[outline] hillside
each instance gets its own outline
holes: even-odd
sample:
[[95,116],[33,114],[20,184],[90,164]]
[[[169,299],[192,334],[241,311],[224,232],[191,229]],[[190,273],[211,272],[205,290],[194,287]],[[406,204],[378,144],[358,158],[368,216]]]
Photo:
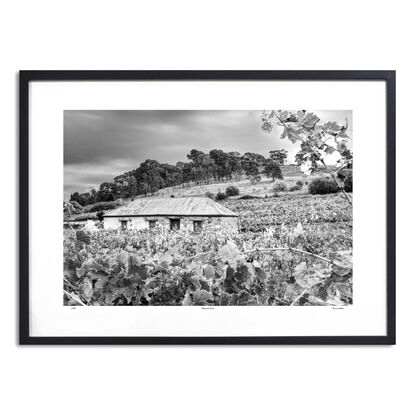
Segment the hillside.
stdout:
[[[253,184],[248,179],[233,180],[208,184],[203,184],[199,185],[191,184],[171,187],[159,190],[156,195],[160,196],[189,197],[204,196],[208,192],[215,194],[219,192],[225,192],[226,188],[232,185],[238,187],[241,196],[247,195],[261,197],[270,196],[274,193],[272,189],[276,182],[268,178],[262,177],[261,181]],[[289,187],[294,184],[298,180],[304,179],[300,177],[293,177],[282,180]]]
[[248,179],[243,177],[238,180],[230,180],[198,185],[194,183],[189,183],[165,188],[158,191],[151,195],[146,196],[142,195],[131,198],[119,199],[115,202],[100,202],[82,207],[82,212],[70,215],[69,220],[77,220],[96,219],[98,211],[110,210],[130,201],[134,199],[154,196],[163,197],[204,197],[209,192],[215,195],[219,192],[225,192],[227,187],[231,186],[235,186],[239,189],[240,193],[238,197],[249,196],[264,198],[274,196],[273,188],[275,184],[283,182],[289,190],[292,187],[299,181],[303,182],[304,186],[299,190],[292,192],[287,191],[286,194],[294,195],[303,195],[308,193],[307,184],[314,178],[320,176],[319,174],[311,175],[310,177],[306,177],[300,173],[296,175],[290,171],[291,175],[281,180],[273,181],[261,174],[261,180],[256,183],[251,183]]
[[[215,195],[219,192],[225,193],[227,187],[234,186],[238,188],[240,193],[238,197],[232,197],[229,199],[235,199],[247,196],[251,196],[257,198],[268,198],[274,195],[273,187],[278,183],[283,183],[288,190],[284,192],[278,192],[280,196],[287,195],[294,197],[308,194],[308,183],[316,177],[321,177],[322,173],[316,173],[309,176],[303,175],[299,169],[294,166],[286,166],[284,180],[273,180],[261,174],[261,181],[253,183],[244,176],[238,179],[219,181],[208,184],[195,184],[194,182],[163,188],[152,194],[147,196],[141,195],[125,198],[120,198],[113,202],[100,202],[80,207],[80,211],[72,212],[66,216],[66,220],[73,221],[84,221],[89,219],[96,220],[99,212],[113,209],[138,198],[153,197],[205,197],[207,193],[211,193]],[[300,181],[304,184],[299,190],[288,191]]]
[[223,182],[242,177],[248,178],[256,183],[262,174],[274,179],[281,176],[281,168],[287,157],[287,150],[270,150],[268,159],[262,154],[250,153],[241,154],[235,151],[227,153],[222,150],[214,149],[206,153],[193,148],[187,156],[188,162],[180,161],[174,164],[161,163],[156,160],[147,159],[140,164],[138,168],[118,175],[111,181],[102,183],[99,187],[83,193],[75,192],[70,195],[70,201],[74,201],[83,206],[90,205],[100,202],[110,202],[121,198],[126,199],[140,195],[154,195],[160,190],[172,187],[185,187],[194,184]]
[[[268,178],[264,175],[261,175],[261,180],[256,183],[252,183],[247,178],[243,177],[238,180],[230,180],[217,182],[209,184],[204,184],[196,185],[193,183],[161,189],[157,193],[158,196],[169,196],[173,195],[175,197],[203,196],[208,192],[215,194],[219,192],[225,192],[226,188],[231,185],[238,187],[241,196],[250,195],[248,196],[265,197],[265,196],[269,197],[273,195],[273,188],[277,182],[284,182],[288,189],[289,188],[295,185],[297,181],[301,181],[305,184],[308,184],[310,178],[305,177],[300,171],[292,169],[291,166],[283,166],[285,167],[289,167],[289,173],[281,180],[272,181],[272,179]],[[303,194],[307,193],[307,187],[305,186],[299,191],[293,192],[296,194]],[[312,175],[311,179],[318,176],[320,175]]]

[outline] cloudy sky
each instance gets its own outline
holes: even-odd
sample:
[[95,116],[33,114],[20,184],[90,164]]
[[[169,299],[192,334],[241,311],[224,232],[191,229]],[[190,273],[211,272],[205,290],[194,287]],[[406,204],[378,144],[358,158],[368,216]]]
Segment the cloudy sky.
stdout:
[[[115,176],[138,167],[141,162],[148,159],[174,164],[178,161],[187,161],[186,155],[194,148],[206,152],[216,148],[226,151],[251,152],[267,155],[270,150],[285,149],[289,152],[288,163],[293,162],[295,154],[298,150],[298,145],[294,145],[289,141],[279,139],[280,132],[277,128],[270,134],[263,132],[261,128],[261,111],[208,111],[204,110],[162,111],[113,111],[71,110],[64,113],[64,191],[66,200],[73,191],[81,192],[88,191],[106,181],[111,181]],[[347,116],[351,128],[352,117],[351,111],[313,111],[324,121],[336,121],[343,123]]]

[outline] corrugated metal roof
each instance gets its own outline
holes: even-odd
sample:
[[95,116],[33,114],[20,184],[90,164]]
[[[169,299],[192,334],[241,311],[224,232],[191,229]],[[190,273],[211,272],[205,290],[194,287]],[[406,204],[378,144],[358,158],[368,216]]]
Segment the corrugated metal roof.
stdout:
[[109,211],[104,215],[105,217],[124,216],[233,216],[239,216],[227,208],[206,197],[190,197],[174,198],[166,197],[164,198],[160,197],[158,198],[139,198],[119,208]]

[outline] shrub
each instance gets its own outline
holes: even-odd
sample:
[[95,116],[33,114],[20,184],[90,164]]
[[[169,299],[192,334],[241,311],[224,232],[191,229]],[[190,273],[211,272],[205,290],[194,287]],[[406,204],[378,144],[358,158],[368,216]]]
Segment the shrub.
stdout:
[[171,193],[170,197],[173,198],[176,196],[172,194]]
[[211,199],[215,199],[215,194],[211,192],[210,193],[209,191],[205,193],[205,196]]
[[299,185],[298,184],[291,186],[289,189],[290,192],[295,192],[293,191],[301,190],[302,186],[303,185]]
[[260,196],[248,195],[244,195],[240,197],[239,196],[238,200],[248,200],[257,199],[261,199],[261,197]]
[[345,180],[344,185],[344,190],[347,192],[352,192],[353,190],[353,181],[352,176],[350,176]]
[[313,180],[312,180],[310,184],[308,189],[310,194],[324,194],[337,193],[339,190],[337,183],[334,182],[334,180],[326,178],[317,178]]
[[97,220],[97,214],[95,213],[81,213],[83,214],[79,214],[72,217],[73,220],[78,221],[96,220]]
[[296,185],[300,187],[300,189],[303,185],[303,182],[300,180],[296,182]]
[[225,200],[227,198],[226,194],[222,192],[218,192],[216,196],[216,200],[218,201]]
[[119,206],[119,203],[115,201],[111,201],[109,202],[99,202],[92,205],[88,205],[83,207],[84,214],[85,213],[98,212],[107,210],[114,209]]
[[239,189],[235,186],[229,186],[228,188],[227,186],[225,193],[227,197],[234,196],[236,196],[240,194],[240,193]]
[[345,169],[338,172],[338,178],[342,181],[344,182],[344,190],[347,192],[352,192],[353,186],[353,173],[352,169]]
[[274,185],[273,190],[274,194],[278,194],[280,192],[285,192],[287,191],[287,187],[285,183],[281,182],[278,182]]

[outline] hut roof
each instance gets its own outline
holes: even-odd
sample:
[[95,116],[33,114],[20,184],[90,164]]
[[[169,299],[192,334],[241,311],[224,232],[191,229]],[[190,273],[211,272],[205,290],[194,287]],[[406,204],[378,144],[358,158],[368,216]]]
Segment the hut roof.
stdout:
[[119,208],[106,212],[104,216],[107,217],[132,216],[221,216],[236,217],[237,215],[229,209],[217,203],[209,198],[205,197],[161,198],[139,198]]

